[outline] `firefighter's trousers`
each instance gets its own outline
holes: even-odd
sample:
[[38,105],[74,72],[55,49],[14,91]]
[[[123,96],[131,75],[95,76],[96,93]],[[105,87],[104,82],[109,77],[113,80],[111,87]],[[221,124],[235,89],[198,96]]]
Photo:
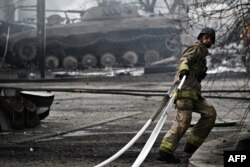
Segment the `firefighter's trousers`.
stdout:
[[192,112],[194,112],[199,113],[201,117],[198,121],[194,126],[191,131],[188,135],[187,142],[188,142],[198,147],[200,146],[209,134],[214,125],[216,117],[216,112],[213,106],[207,103],[207,101],[203,99],[202,100],[194,101],[190,99],[177,99],[176,101],[176,105],[177,113],[176,118],[170,129],[166,134],[164,137],[160,146],[160,149],[164,151],[169,153],[173,153],[177,147],[180,140],[185,133],[189,127],[191,122],[192,116]]

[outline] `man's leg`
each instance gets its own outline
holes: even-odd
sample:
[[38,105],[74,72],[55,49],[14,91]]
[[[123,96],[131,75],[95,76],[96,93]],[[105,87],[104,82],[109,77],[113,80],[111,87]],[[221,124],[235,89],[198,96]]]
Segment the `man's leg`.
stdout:
[[209,134],[213,127],[215,122],[216,116],[216,112],[213,106],[209,104],[208,104],[206,100],[201,100],[196,103],[194,103],[194,106],[195,112],[199,113],[201,116],[201,117],[191,131],[188,136],[187,142],[185,147],[184,150],[186,152],[191,154],[195,152],[203,142]]
[[170,129],[166,134],[163,139],[161,143],[159,153],[158,160],[165,161],[169,163],[176,163],[180,162],[180,160],[174,157],[173,154],[178,145],[179,141],[183,135],[184,135],[190,124],[192,117],[193,103],[191,99],[179,99],[181,100],[177,100],[176,103],[177,113],[176,118]]

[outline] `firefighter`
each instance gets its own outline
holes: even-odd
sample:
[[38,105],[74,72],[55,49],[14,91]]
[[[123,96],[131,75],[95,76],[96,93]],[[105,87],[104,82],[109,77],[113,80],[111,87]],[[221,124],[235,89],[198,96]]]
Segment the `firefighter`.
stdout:
[[159,153],[157,159],[169,163],[179,163],[180,159],[176,158],[173,154],[177,147],[180,140],[187,130],[190,125],[192,117],[192,112],[199,113],[201,117],[188,135],[186,144],[184,150],[188,155],[192,155],[203,142],[206,138],[210,132],[214,125],[216,117],[216,112],[213,106],[208,103],[201,95],[201,82],[206,76],[207,67],[206,64],[206,57],[208,54],[208,50],[215,42],[215,31],[211,28],[207,27],[202,29],[200,33],[197,38],[199,40],[194,45],[187,48],[180,59],[179,63],[175,77],[174,81],[180,80],[184,75],[188,77],[187,78],[183,86],[181,91],[175,92],[177,95],[175,101],[175,105],[177,113],[174,121],[169,131],[165,135],[160,145]]

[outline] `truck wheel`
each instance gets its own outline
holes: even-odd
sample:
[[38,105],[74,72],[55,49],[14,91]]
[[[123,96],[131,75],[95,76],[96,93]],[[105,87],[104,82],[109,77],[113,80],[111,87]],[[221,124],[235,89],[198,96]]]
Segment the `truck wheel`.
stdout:
[[20,44],[18,50],[17,48],[17,52],[20,58],[25,61],[29,61],[33,60],[36,56],[36,52],[37,50],[34,44],[35,43],[29,42],[24,42]]
[[78,64],[77,59],[73,56],[66,56],[63,61],[63,67],[67,70],[75,70],[77,68]]
[[145,64],[148,65],[154,62],[159,60],[160,56],[158,52],[155,50],[149,50],[145,52],[144,57]]
[[129,51],[125,53],[124,54],[122,57],[124,61],[125,59],[125,63],[130,66],[135,66],[133,65],[137,64],[138,60],[138,56],[135,52],[131,51]]
[[100,61],[102,66],[107,67],[111,67],[115,65],[116,61],[116,60],[115,56],[111,53],[105,53],[105,54],[101,56],[101,60]]
[[46,57],[45,60],[46,68],[50,69],[54,69],[59,67],[59,58],[58,60],[57,56],[54,55],[50,55]]
[[175,52],[179,50],[180,48],[180,44],[178,38],[179,37],[175,34],[176,35],[171,35],[165,39],[165,45],[166,49],[172,52]]
[[97,64],[97,59],[94,55],[90,54],[87,54],[83,56],[81,61],[83,69],[84,68],[91,68],[96,66]]

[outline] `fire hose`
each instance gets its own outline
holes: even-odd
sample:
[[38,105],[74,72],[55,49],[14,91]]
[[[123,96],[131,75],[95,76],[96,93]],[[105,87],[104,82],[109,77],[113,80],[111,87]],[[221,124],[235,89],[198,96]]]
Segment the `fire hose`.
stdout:
[[[145,159],[152,147],[162,128],[167,117],[169,109],[172,105],[174,102],[175,98],[177,94],[173,94],[166,107],[165,107],[161,116],[155,127],[146,143],[138,156],[136,160],[132,166],[133,167],[139,167]],[[183,76],[183,77],[178,87],[177,86],[177,91],[180,91],[184,82],[186,78],[186,76]]]
[[[174,97],[172,96],[171,100],[170,97],[173,91],[176,87],[176,85],[180,82],[175,82],[168,91],[167,93],[162,100],[159,108],[152,114],[150,118],[144,125],[140,130],[125,146],[112,156],[106,160],[95,166],[96,167],[102,167],[108,164],[113,161],[119,157],[133,145],[141,136],[146,130],[149,126],[156,118],[162,111],[164,111],[161,117],[163,117],[163,114],[165,115],[167,109],[169,108],[171,102],[171,104],[172,104],[174,100]],[[184,76],[181,81],[178,87],[177,86],[177,90],[181,89],[182,86],[185,80],[186,76]],[[160,122],[163,122],[163,124],[165,120],[163,120]],[[152,134],[154,133],[155,129],[152,133]],[[148,149],[150,150],[152,146]],[[160,121],[161,119],[158,121],[159,123]],[[159,131],[161,129],[160,127]],[[144,157],[143,161],[145,159]],[[146,157],[147,153],[145,156]],[[170,98],[170,102],[169,100]],[[159,132],[158,133],[159,135]],[[154,144],[154,141],[153,142]]]

